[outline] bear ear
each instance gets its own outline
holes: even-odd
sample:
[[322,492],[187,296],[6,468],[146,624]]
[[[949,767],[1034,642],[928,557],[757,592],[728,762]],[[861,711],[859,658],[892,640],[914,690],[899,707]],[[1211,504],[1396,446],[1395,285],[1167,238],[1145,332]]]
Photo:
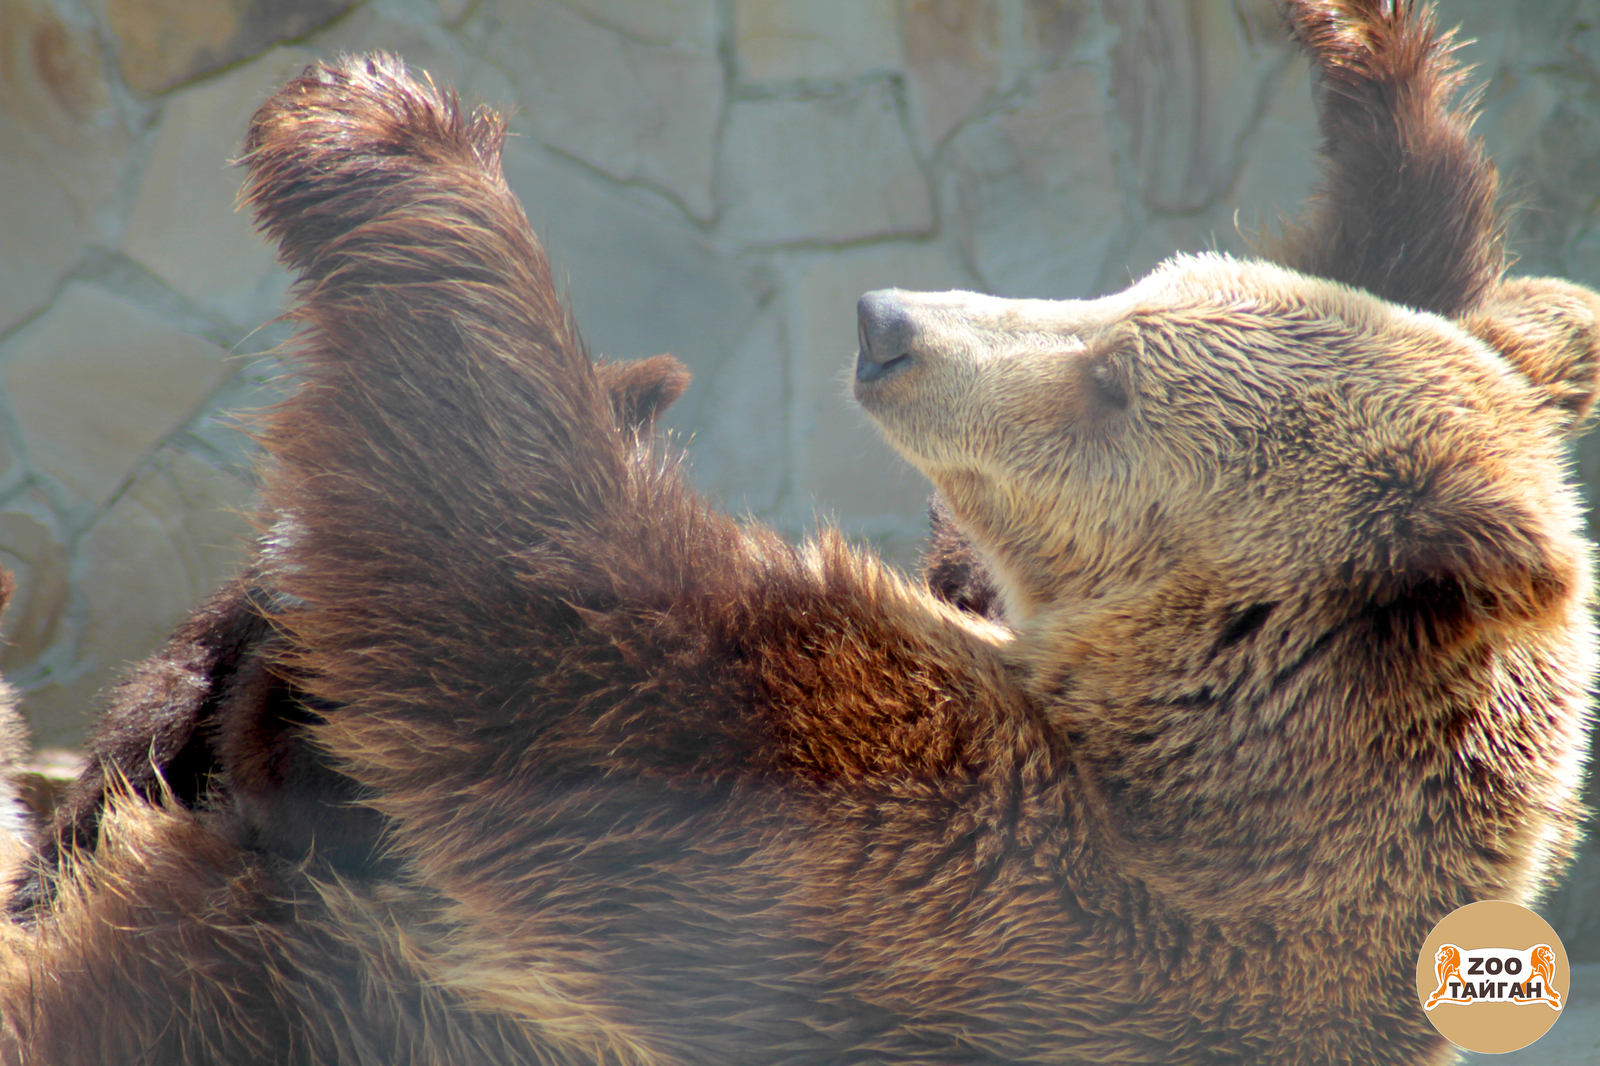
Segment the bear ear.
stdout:
[[595,363],[595,373],[602,389],[608,396],[619,427],[642,437],[652,431],[657,417],[682,395],[691,382],[691,373],[683,363],[668,353],[636,361],[612,363],[600,360]]
[[1583,429],[1600,387],[1600,294],[1569,282],[1544,278],[1514,278],[1501,281],[1485,298],[1459,320],[1461,326],[1496,350],[1545,394],[1545,404],[1557,414],[1563,431],[1574,436]]
[[1487,625],[1530,624],[1570,596],[1579,584],[1583,552],[1573,541],[1555,534],[1547,510],[1522,484],[1507,484],[1504,474],[1466,464],[1446,463],[1424,472],[1422,482],[1363,517],[1368,543],[1383,545],[1375,572],[1388,575],[1376,591],[1376,615],[1396,620],[1407,616],[1438,638]]

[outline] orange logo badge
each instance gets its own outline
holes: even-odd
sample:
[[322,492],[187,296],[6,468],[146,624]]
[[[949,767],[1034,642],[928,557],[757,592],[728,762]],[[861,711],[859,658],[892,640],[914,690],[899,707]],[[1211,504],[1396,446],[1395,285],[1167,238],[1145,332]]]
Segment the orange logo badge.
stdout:
[[1460,907],[1441,921],[1422,946],[1417,969],[1417,988],[1422,1008],[1441,1034],[1465,1050],[1501,1054],[1524,1047],[1543,1036],[1559,1016],[1570,979],[1565,949],[1551,927],[1535,913],[1519,905],[1497,900]]

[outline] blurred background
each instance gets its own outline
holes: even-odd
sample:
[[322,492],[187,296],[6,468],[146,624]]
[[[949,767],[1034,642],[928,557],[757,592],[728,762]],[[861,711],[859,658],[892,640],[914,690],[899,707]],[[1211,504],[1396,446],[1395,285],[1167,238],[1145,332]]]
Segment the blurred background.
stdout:
[[[671,351],[693,368],[696,384],[667,419],[702,490],[795,536],[825,516],[909,566],[925,527],[925,482],[882,444],[846,398],[858,295],[871,288],[974,289],[1012,296],[1085,297],[1119,289],[1174,251],[1247,251],[1251,234],[1296,209],[1314,179],[1315,120],[1308,77],[1270,0],[190,0],[0,0],[0,564],[17,572],[21,587],[5,619],[0,671],[20,688],[40,747],[79,743],[100,692],[242,562],[251,533],[252,447],[229,415],[273,402],[287,277],[234,205],[241,174],[230,166],[250,114],[273,89],[316,57],[384,47],[470,98],[513,113],[505,170],[566,284],[593,350],[617,359]],[[1480,127],[1516,203],[1517,271],[1600,281],[1600,0],[1444,0],[1441,20],[1462,25],[1463,57],[1487,84]],[[1590,846],[1567,886],[1544,907],[1575,960],[1600,960],[1600,851]],[[1600,448],[1592,437],[1575,456],[1580,478],[1600,485]]]

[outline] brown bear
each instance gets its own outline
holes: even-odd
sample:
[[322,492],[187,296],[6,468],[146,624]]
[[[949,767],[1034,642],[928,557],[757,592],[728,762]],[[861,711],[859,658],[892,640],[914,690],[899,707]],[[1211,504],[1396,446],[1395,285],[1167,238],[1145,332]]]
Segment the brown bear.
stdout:
[[[496,161],[503,128],[377,56],[311,68],[262,107],[248,133],[249,203],[300,278],[302,388],[266,424],[265,534],[247,581],[195,621],[191,673],[210,696],[130,689],[31,899],[0,932],[0,1046],[5,1062],[1091,1063],[1442,1063],[1454,1054],[1424,1019],[1411,976],[1427,929],[1460,903],[1536,895],[1570,853],[1592,657],[1587,562],[1560,449],[1594,400],[1600,299],[1563,282],[1506,280],[1494,173],[1448,100],[1458,78],[1428,13],[1372,0],[1305,1],[1291,11],[1326,84],[1327,183],[1310,219],[1261,262],[1182,256],[1117,296],[1061,303],[883,291],[861,300],[860,403],[949,500],[929,574],[944,574],[937,597],[826,532],[798,549],[717,513],[689,489],[589,359]],[[129,756],[170,726],[187,738],[133,781]]]

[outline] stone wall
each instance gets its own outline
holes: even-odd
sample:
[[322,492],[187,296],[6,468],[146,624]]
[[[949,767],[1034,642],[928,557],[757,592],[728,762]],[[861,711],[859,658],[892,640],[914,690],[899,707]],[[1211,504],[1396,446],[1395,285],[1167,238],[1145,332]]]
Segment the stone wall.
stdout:
[[[1296,206],[1312,180],[1313,112],[1305,63],[1292,55],[1270,0],[369,0],[0,0],[0,562],[21,576],[0,669],[23,689],[40,744],[74,743],[99,690],[237,566],[250,535],[251,449],[233,414],[271,402],[287,277],[233,206],[240,173],[228,167],[252,108],[312,58],[344,50],[392,49],[466,95],[515,112],[505,171],[551,251],[595,351],[623,359],[670,349],[693,367],[697,383],[671,416],[704,490],[793,534],[824,514],[903,561],[915,555],[926,485],[876,438],[844,396],[858,294],[874,287],[973,288],[1015,296],[1085,296],[1119,288],[1174,250],[1246,250],[1248,233]],[[1600,283],[1599,5],[1591,0],[1445,0],[1445,15],[1478,41],[1463,52],[1489,81],[1482,129],[1523,204],[1517,241],[1524,269]],[[1585,474],[1600,473],[1600,455],[1584,454]]]

